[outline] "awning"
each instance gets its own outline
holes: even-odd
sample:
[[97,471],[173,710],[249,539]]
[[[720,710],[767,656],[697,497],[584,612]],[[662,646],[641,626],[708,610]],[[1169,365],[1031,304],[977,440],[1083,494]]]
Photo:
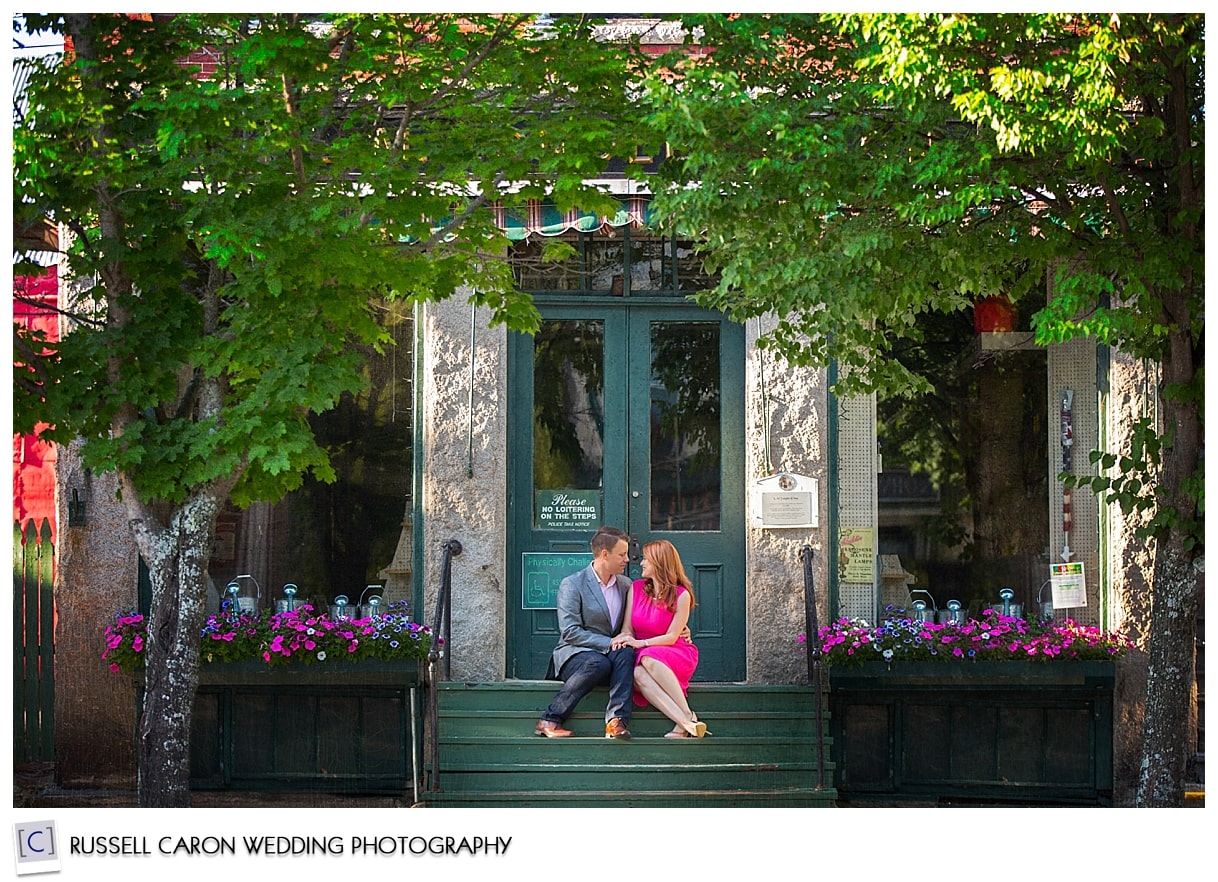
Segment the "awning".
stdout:
[[507,209],[500,203],[491,203],[497,224],[511,241],[520,241],[534,234],[549,237],[558,236],[571,232],[581,232],[586,233],[624,227],[639,229],[648,227],[651,221],[650,197],[645,195],[632,195],[618,198],[622,206],[612,218],[601,216],[595,213],[585,213],[577,209],[561,213],[554,204],[543,200],[529,200],[523,212],[518,209]]

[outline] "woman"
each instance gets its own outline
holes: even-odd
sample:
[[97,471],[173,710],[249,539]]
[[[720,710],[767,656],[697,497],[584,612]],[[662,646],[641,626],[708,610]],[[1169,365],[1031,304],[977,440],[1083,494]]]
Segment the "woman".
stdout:
[[653,705],[676,724],[665,738],[702,737],[707,734],[706,725],[698,719],[687,703],[688,684],[698,662],[698,650],[688,636],[687,622],[695,600],[675,546],[665,539],[646,544],[643,549],[642,578],[633,582],[627,598],[621,632],[612,642],[613,648],[628,646],[636,648],[636,665],[634,671],[634,703],[640,706]]

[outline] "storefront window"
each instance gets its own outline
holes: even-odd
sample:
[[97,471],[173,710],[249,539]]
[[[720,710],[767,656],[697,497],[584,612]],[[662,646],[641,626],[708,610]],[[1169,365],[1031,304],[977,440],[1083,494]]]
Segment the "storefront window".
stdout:
[[909,398],[880,398],[877,403],[878,431],[884,471],[879,476],[879,553],[887,555],[892,574],[884,579],[882,603],[908,606],[911,590],[926,591],[940,609],[953,598],[978,616],[985,604],[997,601],[999,588],[1012,585],[1024,610],[1034,609],[1037,588],[1048,576],[1050,474],[1047,466],[1051,427],[1046,424],[1048,386],[1046,352],[1039,348],[986,351],[978,347],[971,315],[926,315],[918,323],[925,340],[896,354],[906,368],[930,381],[933,392]]
[[244,510],[231,508],[222,513],[208,572],[215,590],[208,607],[216,606],[227,583],[239,574],[253,577],[239,581],[242,595],[252,595],[256,583],[263,609],[281,597],[285,583],[298,585],[298,597],[325,606],[338,594],[346,594],[354,604],[368,584],[383,585],[385,600],[410,599],[410,515],[412,476],[413,360],[414,324],[410,305],[382,302],[377,305],[383,324],[395,342],[380,355],[369,348],[365,353],[368,384],[365,390],[344,395],[333,410],[310,418],[317,439],[327,451],[338,479],[330,485],[307,476],[302,487],[277,504],[257,503]]

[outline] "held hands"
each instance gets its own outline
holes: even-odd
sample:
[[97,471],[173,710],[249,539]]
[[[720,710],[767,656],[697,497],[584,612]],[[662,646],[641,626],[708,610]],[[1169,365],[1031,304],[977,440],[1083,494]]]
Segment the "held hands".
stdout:
[[636,639],[630,635],[619,634],[611,639],[611,649],[617,650],[625,647],[629,647],[637,649],[642,647],[644,641]]
[[[619,634],[611,639],[611,649],[615,650],[625,647],[629,647],[637,649],[643,648],[646,641],[648,645],[663,645],[648,641],[637,639],[631,635]],[[688,626],[684,626],[678,636],[678,639],[683,639],[688,642],[692,640],[691,632]]]

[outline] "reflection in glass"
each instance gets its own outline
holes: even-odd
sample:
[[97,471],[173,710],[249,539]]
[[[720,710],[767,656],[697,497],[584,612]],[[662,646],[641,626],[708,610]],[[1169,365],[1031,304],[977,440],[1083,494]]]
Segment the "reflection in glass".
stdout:
[[719,530],[721,518],[721,400],[719,358],[719,324],[705,322],[651,322],[651,530]]
[[594,292],[609,293],[620,297],[624,292],[624,272],[626,249],[624,236],[616,235],[612,237],[589,237],[586,241],[588,263],[589,289]]
[[579,251],[580,245],[579,236],[569,235],[561,239],[575,249],[574,255],[564,260],[546,259],[543,244],[540,240],[528,239],[514,243],[511,247],[511,259],[516,287],[524,291],[577,291],[584,288],[583,259]]
[[547,320],[534,337],[534,489],[601,489],[603,468],[604,392],[604,322],[588,320]]
[[372,346],[359,347],[368,382],[363,389],[343,394],[330,410],[307,417],[318,443],[327,453],[336,478],[329,483],[309,473],[299,488],[277,503],[257,503],[242,509],[230,503],[218,519],[218,539],[207,569],[214,587],[207,595],[208,612],[216,610],[227,582],[238,574],[251,574],[261,590],[260,605],[265,608],[282,597],[281,585],[290,582],[299,586],[298,600],[320,606],[338,593],[358,594],[367,583],[385,583],[388,598],[409,598],[409,572],[394,568],[401,547],[409,548],[413,458],[412,454],[414,331],[413,307],[406,299],[373,301],[378,319],[395,344],[378,353]]

